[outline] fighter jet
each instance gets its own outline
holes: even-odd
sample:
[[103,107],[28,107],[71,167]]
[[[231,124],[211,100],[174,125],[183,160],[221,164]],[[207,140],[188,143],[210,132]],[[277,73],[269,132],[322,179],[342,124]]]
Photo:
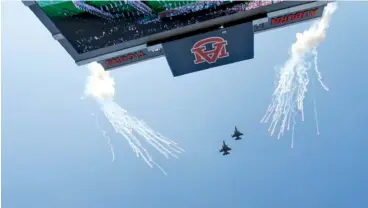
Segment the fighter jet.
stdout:
[[232,135],[233,138],[235,138],[235,140],[240,140],[241,139],[240,135],[241,136],[244,134],[239,131],[238,130],[236,126],[235,125],[235,130],[233,134]]
[[219,150],[219,152],[223,152],[223,155],[227,155],[231,153],[228,152],[232,149],[227,145],[226,144],[224,140],[223,142],[222,149]]

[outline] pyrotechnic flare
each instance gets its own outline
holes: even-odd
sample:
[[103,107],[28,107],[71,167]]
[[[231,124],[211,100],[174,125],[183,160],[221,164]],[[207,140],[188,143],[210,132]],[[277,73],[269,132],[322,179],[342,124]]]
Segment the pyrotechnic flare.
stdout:
[[142,144],[138,136],[142,138],[167,158],[173,157],[177,159],[179,154],[185,151],[176,144],[176,143],[164,137],[150,128],[142,121],[129,114],[129,113],[117,104],[113,99],[115,92],[115,84],[113,78],[111,78],[108,72],[106,72],[100,64],[95,62],[87,65],[91,72],[91,74],[88,78],[85,90],[85,95],[93,97],[100,105],[103,112],[118,134],[122,135],[128,142],[134,152],[136,153],[137,157],[141,157],[150,167],[157,166],[165,174],[167,173],[156,163],[154,161],[149,153]]
[[[301,112],[301,119],[304,120],[304,99],[308,88],[309,78],[308,72],[313,62],[317,78],[322,87],[327,91],[329,90],[322,81],[322,77],[317,65],[317,48],[322,41],[326,38],[326,32],[329,26],[332,14],[337,10],[337,3],[330,3],[325,7],[323,15],[320,20],[316,22],[308,29],[302,33],[296,33],[296,42],[291,46],[290,55],[288,59],[280,70],[279,78],[277,86],[273,94],[271,102],[266,113],[261,122],[265,123],[271,120],[269,131],[271,135],[274,135],[277,126],[280,126],[278,138],[284,134],[285,130],[290,130],[290,126],[292,129],[292,142],[291,146],[293,149],[294,141],[294,136],[295,118],[298,112]],[[309,55],[315,58],[311,61],[307,60]],[[317,132],[318,133],[318,118],[316,118]],[[315,116],[317,116],[316,107],[315,108]]]

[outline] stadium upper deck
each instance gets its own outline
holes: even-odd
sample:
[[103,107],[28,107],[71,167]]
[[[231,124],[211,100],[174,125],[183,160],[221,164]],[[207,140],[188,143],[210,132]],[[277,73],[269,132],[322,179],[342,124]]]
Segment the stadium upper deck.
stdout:
[[[76,1],[23,1],[35,14],[73,58],[79,66],[90,62],[97,61],[101,62],[106,69],[137,62],[163,55],[164,52],[159,45],[176,39],[194,35],[213,30],[221,26],[225,27],[246,22],[253,21],[254,32],[264,31],[276,27],[317,17],[321,15],[326,2],[305,1],[178,1],[86,1],[80,0]],[[114,65],[108,64],[118,57],[130,57]],[[298,11],[305,12],[296,16],[290,15]],[[146,54],[140,56],[136,54]],[[315,8],[315,11],[309,10]],[[290,16],[283,17],[287,14]]]
[[[103,11],[119,15],[130,15],[136,17],[144,13],[144,7],[151,11],[151,15],[156,15],[162,13],[161,15],[172,12],[173,13],[180,10],[191,7],[192,8],[196,7],[212,5],[218,5],[222,4],[231,3],[231,1],[214,2],[210,1],[160,1],[137,1],[138,3],[122,1],[112,1],[108,0],[106,1],[82,1],[87,5],[89,5]],[[68,15],[77,15],[81,13],[85,12],[74,5],[73,1],[39,1],[38,4],[48,16],[53,17],[62,17]]]

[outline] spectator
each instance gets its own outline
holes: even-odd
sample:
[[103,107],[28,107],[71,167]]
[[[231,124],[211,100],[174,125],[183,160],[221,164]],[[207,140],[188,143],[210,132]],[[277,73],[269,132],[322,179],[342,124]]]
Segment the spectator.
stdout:
[[[156,17],[151,16],[147,17],[141,16],[141,12],[137,14],[138,16],[133,17],[133,12],[129,12],[124,15],[119,15],[119,19],[112,21],[107,19],[103,19],[95,17],[84,18],[82,19],[77,16],[72,16],[68,21],[59,22],[59,24],[64,24],[65,31],[65,35],[71,43],[71,44],[75,46],[78,52],[83,53],[102,48],[144,37],[150,35],[190,25],[216,18],[239,12],[247,11],[253,9],[272,4],[272,1],[261,1],[241,2],[242,1],[229,4],[218,2],[201,2],[175,9],[175,12],[166,11],[166,16],[161,15]],[[68,28],[76,28],[69,25],[71,21],[76,22],[75,25],[79,27],[83,27],[76,30],[71,30]],[[279,2],[283,0],[277,0],[273,2]]]

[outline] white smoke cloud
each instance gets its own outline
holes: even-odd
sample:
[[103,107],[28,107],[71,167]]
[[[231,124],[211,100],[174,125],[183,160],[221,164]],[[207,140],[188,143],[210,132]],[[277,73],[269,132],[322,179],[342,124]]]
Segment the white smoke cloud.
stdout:
[[87,83],[85,89],[85,94],[86,96],[90,96],[100,101],[107,100],[112,100],[115,94],[115,84],[114,80],[111,76],[110,78],[109,72],[105,71],[103,67],[98,63],[94,62],[90,64],[89,63],[88,67],[91,73],[89,77],[87,79]]

